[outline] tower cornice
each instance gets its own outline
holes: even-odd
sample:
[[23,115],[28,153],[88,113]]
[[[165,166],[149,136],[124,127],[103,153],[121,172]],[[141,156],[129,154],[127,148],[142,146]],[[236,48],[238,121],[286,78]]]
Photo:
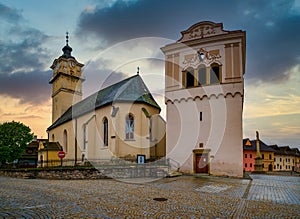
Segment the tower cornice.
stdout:
[[49,84],[51,84],[60,76],[65,76],[79,80],[83,82],[84,81],[86,80],[84,78],[73,75],[67,74],[68,73],[58,72],[55,76],[50,79]]

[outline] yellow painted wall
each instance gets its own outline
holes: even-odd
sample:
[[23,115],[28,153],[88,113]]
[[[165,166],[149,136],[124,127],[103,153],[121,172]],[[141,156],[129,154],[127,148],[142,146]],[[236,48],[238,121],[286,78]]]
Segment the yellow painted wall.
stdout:
[[[151,157],[151,147],[154,144],[150,142],[149,135],[150,118],[147,118],[141,108],[145,108],[149,114],[153,116],[154,121],[152,131],[157,139],[161,139],[156,143],[156,156],[165,156],[165,122],[158,116],[159,110],[149,105],[136,103],[135,104],[127,103],[114,103],[114,107],[120,107],[115,117],[111,116],[113,107],[111,105],[105,106],[66,123],[60,126],[55,128],[49,132],[49,138],[59,142],[66,153],[66,159],[75,159],[75,137],[76,123],[77,125],[77,160],[80,164],[83,154],[86,159],[94,160],[95,159],[109,159],[113,157],[136,157],[137,154],[145,154],[147,159]],[[134,115],[134,140],[126,140],[125,135],[125,119],[129,112]],[[103,120],[106,116],[108,120],[108,146],[105,146],[103,140]],[[85,148],[84,137],[84,127],[87,126],[87,142]],[[67,130],[67,146],[64,138],[64,131]]]
[[44,146],[42,142],[40,142],[38,153],[38,157],[39,167],[56,166],[60,166],[61,162],[60,163],[60,158],[58,156],[58,151],[60,150],[52,150],[48,151],[44,149]]
[[271,163],[272,167],[272,171],[274,167],[274,152],[269,152],[261,151],[261,154],[263,158],[263,171],[269,171],[269,166]]

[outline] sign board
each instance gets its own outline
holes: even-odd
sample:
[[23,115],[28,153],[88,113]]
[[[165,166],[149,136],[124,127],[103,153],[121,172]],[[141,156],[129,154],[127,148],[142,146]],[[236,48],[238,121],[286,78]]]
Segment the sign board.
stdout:
[[146,156],[144,155],[137,155],[137,163],[140,164],[144,164],[146,160]]
[[61,159],[63,159],[65,156],[65,152],[63,151],[59,151],[58,153],[58,157]]

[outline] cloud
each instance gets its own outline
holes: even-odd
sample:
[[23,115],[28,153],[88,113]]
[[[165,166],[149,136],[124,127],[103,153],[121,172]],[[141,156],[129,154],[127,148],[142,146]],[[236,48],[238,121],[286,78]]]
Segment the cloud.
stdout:
[[[214,10],[216,15],[228,4],[221,1],[217,1],[217,4],[208,4],[194,0],[189,2],[168,0],[163,1],[157,0],[149,1],[145,0],[133,1],[126,1],[118,0],[113,5],[105,7],[102,4],[98,6],[92,11],[88,11],[84,10],[79,17],[78,28],[78,33],[90,33],[102,38],[109,44],[138,37],[147,37],[156,36],[169,38],[170,37],[175,39],[180,37],[179,31],[208,16],[209,14],[208,10]],[[174,27],[178,27],[182,27],[176,31],[174,31]],[[197,8],[197,13],[192,13],[193,10],[195,12],[195,8]],[[216,17],[221,18],[221,16],[217,16]],[[225,9],[222,14],[224,15]]]
[[100,58],[98,59],[90,62],[88,66],[85,69],[84,74],[86,78],[86,80],[83,84],[83,93],[84,97],[86,97],[102,89],[120,81],[129,76],[121,72],[115,71],[113,71],[108,68],[107,63],[105,65],[105,61]]
[[290,67],[299,63],[300,51],[300,45],[298,42],[300,38],[300,14],[294,13],[295,7],[294,1],[233,1],[229,3],[225,1],[211,1],[207,2],[199,1],[182,1],[166,0],[162,1],[158,0],[149,1],[145,0],[133,1],[122,1],[120,0],[109,6],[105,7],[100,5],[92,10],[82,12],[78,22],[77,33],[86,36],[93,36],[99,42],[108,46],[114,43],[138,37],[153,36],[170,38],[176,40],[180,38],[180,32],[186,29],[194,23],[205,20],[211,20],[215,22],[223,22],[226,30],[241,29],[246,30],[247,34],[247,66],[246,79],[260,80],[269,83],[278,83],[289,79],[290,75],[285,73]]
[[24,103],[26,102],[35,104],[44,102],[48,100],[51,96],[51,88],[48,82],[51,75],[51,71],[41,71],[35,70],[37,71],[26,72],[28,73],[3,74],[0,74],[0,94],[10,96],[15,98],[20,99],[20,103]]
[[248,57],[247,73],[252,77],[258,78],[264,82],[273,83],[280,83],[290,78],[290,74],[286,73],[289,69],[299,63],[300,51],[300,46],[298,42],[300,38],[300,30],[296,27],[300,26],[300,16],[296,14],[292,13],[293,7],[293,1],[269,1],[262,4],[251,4],[252,11],[253,12],[244,17],[245,21],[248,25],[246,25],[248,37],[247,36],[248,48]]
[[1,3],[0,4],[0,16],[3,20],[4,19],[9,22],[15,22],[19,21],[22,17],[16,9],[14,9],[10,8],[5,5]]
[[299,142],[300,126],[298,122],[300,114],[296,113],[297,114],[280,115],[266,116],[259,119],[248,118],[244,119],[244,137],[250,137],[252,140],[255,136],[255,131],[259,129],[260,135],[262,140],[268,144],[289,145],[292,147],[300,147]]
[[32,103],[40,103],[47,100],[50,96],[50,86],[46,84],[51,76],[50,72],[44,70],[45,66],[49,66],[49,62],[50,58],[48,52],[44,45],[48,38],[45,34],[38,30],[27,26],[25,20],[19,10],[10,8],[0,3],[0,15],[1,19],[0,24],[6,23],[0,31],[0,64],[0,94],[20,99],[21,103],[27,102]]

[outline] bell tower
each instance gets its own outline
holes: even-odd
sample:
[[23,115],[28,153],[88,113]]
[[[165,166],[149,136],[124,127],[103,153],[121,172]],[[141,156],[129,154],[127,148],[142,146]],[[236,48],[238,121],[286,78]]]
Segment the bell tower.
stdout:
[[66,112],[69,107],[78,102],[82,99],[82,83],[84,80],[82,77],[82,68],[84,65],[80,63],[71,55],[72,49],[69,45],[69,37],[67,31],[66,36],[66,45],[62,48],[63,54],[59,58],[55,59],[53,63],[50,68],[53,70],[53,75],[49,82],[52,86],[52,123],[53,123]]
[[162,50],[165,56],[165,100],[167,112],[166,143],[167,157],[180,163],[180,171],[188,173],[207,173],[215,175],[226,175],[243,177],[242,141],[243,137],[242,126],[243,103],[244,97],[244,81],[246,46],[246,32],[241,30],[223,30],[223,23],[216,23],[208,21],[204,21],[195,24],[186,30],[181,32],[182,36],[177,42],[164,46]]

